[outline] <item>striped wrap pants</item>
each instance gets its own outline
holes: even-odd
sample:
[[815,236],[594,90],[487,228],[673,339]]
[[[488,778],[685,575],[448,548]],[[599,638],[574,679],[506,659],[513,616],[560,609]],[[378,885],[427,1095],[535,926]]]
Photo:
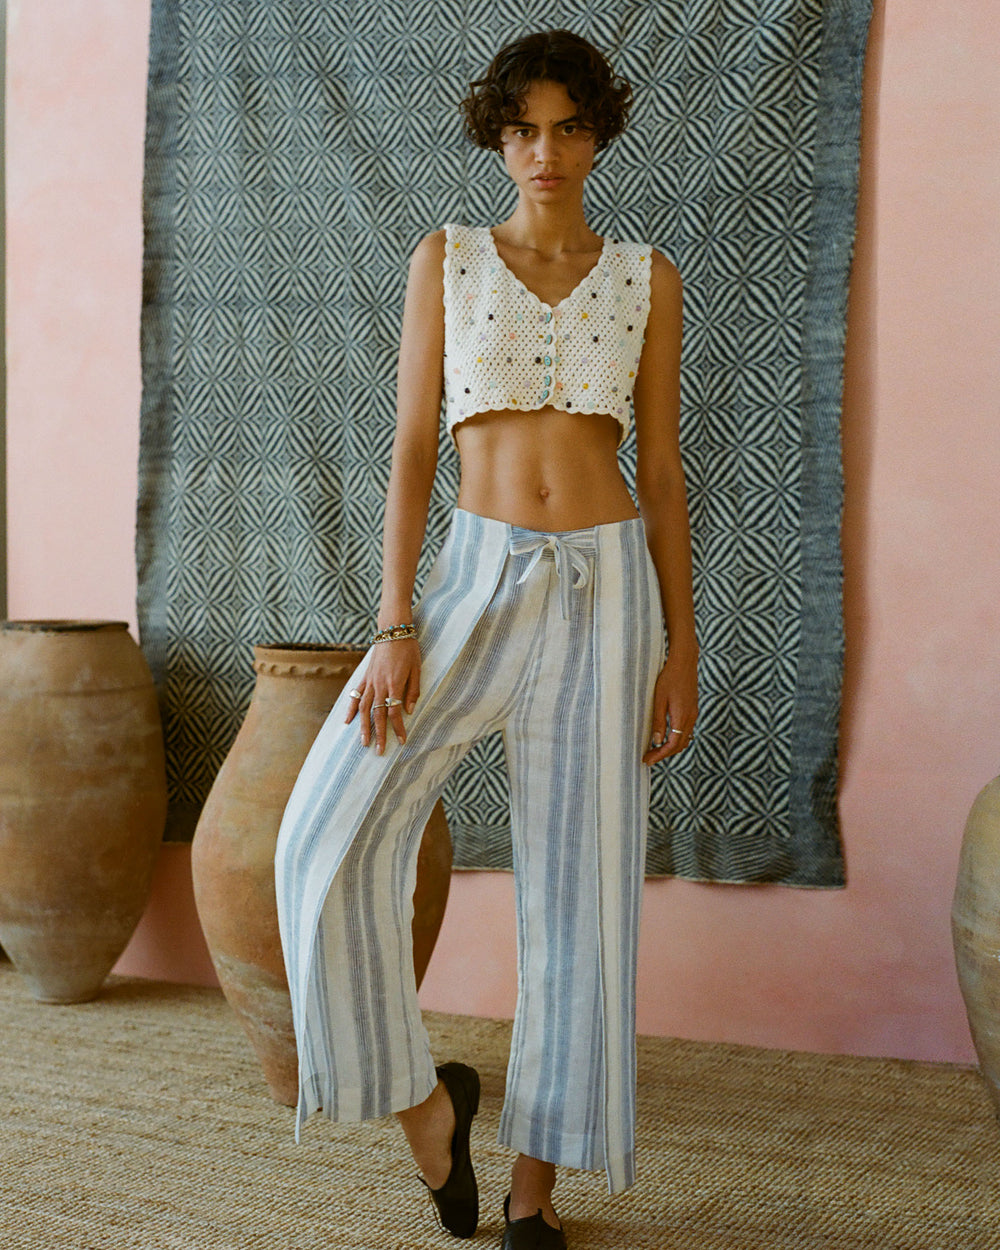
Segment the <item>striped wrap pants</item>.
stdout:
[[635,1057],[635,967],[648,805],[648,769],[640,761],[651,735],[652,687],[662,662],[662,619],[657,581],[640,517],[568,532],[540,533],[457,509],[415,612],[422,653],[421,692],[402,746],[390,731],[384,756],[360,744],[357,720],[345,726],[347,692],[338,700],[307,757],[285,811],[276,852],[276,893],[299,1055],[299,1099],[296,1132],[316,1109],[335,1120],[370,1119],[415,1105],[430,1095],[437,1078],[417,1000],[412,962],[411,923],[418,846],[431,809],[455,767],[479,737],[499,730],[503,736],[510,784],[518,947],[518,997],[499,1140],[513,1149],[560,1165],[605,1171],[611,1193],[634,1183]]

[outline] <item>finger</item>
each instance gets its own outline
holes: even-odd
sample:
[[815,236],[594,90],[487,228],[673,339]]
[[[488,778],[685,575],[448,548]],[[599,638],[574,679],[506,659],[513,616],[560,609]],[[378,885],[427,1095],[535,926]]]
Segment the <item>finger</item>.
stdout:
[[420,683],[418,674],[414,672],[411,676],[407,684],[406,699],[406,709],[407,713],[412,713],[420,693]]
[[379,756],[384,753],[386,743],[387,721],[387,714],[383,699],[375,702],[373,706],[375,735],[376,741],[376,752]]
[[675,732],[670,731],[663,744],[661,758],[665,758],[677,754],[687,746],[689,741],[689,735],[681,731]]
[[401,743],[406,742],[406,731],[403,719],[401,706],[396,705],[389,709],[388,718],[392,726],[396,739]]
[[666,751],[664,757],[675,754],[684,749],[690,740],[696,716],[696,709],[683,705],[683,700],[669,697],[666,701],[666,731],[661,742]]
[[689,745],[691,738],[691,732],[675,732],[667,731],[659,745],[655,744],[656,734],[653,735],[654,741],[642,758],[644,763],[651,764],[679,753]]
[[641,758],[643,763],[650,764],[663,757],[664,750],[663,731],[654,731],[648,748]]
[[364,689],[364,683],[362,682],[349,691],[348,710],[344,723],[350,723],[354,718],[357,713],[360,704]]
[[359,707],[359,721],[362,744],[367,747],[370,743],[372,722],[372,706],[374,702],[374,694],[369,687],[365,689]]
[[693,724],[686,725],[682,722],[675,726],[678,732],[674,734],[668,734],[672,741],[664,744],[671,748],[671,754],[674,754],[690,745],[693,735]]
[[658,749],[663,745],[667,737],[667,723],[666,704],[661,708],[654,707],[652,722],[650,745],[649,751]]
[[649,765],[654,764],[664,758],[667,753],[667,749],[661,746],[656,748],[652,747],[642,756],[642,763]]

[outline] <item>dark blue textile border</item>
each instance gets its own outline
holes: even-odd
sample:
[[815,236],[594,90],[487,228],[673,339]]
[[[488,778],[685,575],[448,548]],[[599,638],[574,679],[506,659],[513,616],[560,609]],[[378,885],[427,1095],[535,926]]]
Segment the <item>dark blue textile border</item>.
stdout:
[[142,645],[159,689],[165,681],[167,625],[166,565],[170,554],[169,544],[162,542],[169,521],[169,495],[166,486],[170,468],[172,398],[171,394],[170,347],[172,320],[170,271],[174,253],[174,216],[176,201],[176,108],[178,31],[176,0],[159,0],[152,5],[148,78],[143,199],[144,255],[141,333],[142,387],[138,505],[135,543],[138,578],[138,601]]
[[[174,312],[171,276],[176,251],[178,74],[179,36],[179,0],[154,0],[151,7],[143,195],[144,248],[141,341],[142,395],[140,421],[139,477],[135,547],[137,567],[137,608],[142,649],[153,674],[164,721],[168,719],[167,695],[169,623],[168,571],[173,549],[169,540],[171,507],[170,476],[174,408],[171,345]],[[165,840],[191,840],[200,811],[200,804],[180,803],[171,795]]]
[[802,524],[801,535],[802,596],[799,659],[792,738],[790,849],[797,868],[783,880],[790,885],[812,884],[819,877],[829,887],[845,883],[836,809],[837,751],[843,656],[841,528],[843,491],[840,427],[848,283],[855,238],[863,64],[871,13],[871,0],[826,0],[824,11],[814,168],[814,200],[803,334]]

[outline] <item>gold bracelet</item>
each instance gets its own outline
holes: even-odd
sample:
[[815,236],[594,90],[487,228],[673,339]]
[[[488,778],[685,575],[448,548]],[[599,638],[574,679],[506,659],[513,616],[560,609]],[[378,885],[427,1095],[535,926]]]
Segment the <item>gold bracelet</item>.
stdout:
[[416,637],[417,631],[414,623],[407,623],[390,626],[375,633],[370,640],[372,644],[382,642]]

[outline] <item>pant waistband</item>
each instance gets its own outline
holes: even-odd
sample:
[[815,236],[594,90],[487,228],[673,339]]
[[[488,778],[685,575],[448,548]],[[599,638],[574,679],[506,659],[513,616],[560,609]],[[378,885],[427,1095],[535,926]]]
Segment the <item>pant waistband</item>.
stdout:
[[561,616],[564,620],[569,618],[572,589],[582,589],[589,583],[591,575],[591,557],[597,549],[593,528],[571,531],[547,533],[511,526],[508,548],[513,555],[532,553],[530,560],[516,584],[524,582],[546,551],[553,552],[559,584]]
[[532,553],[532,558],[518,580],[518,584],[527,578],[546,549],[552,551],[555,558],[560,587],[560,608],[563,619],[568,619],[571,601],[570,596],[573,589],[582,589],[589,583],[592,573],[592,560],[598,549],[599,538],[598,531],[629,530],[635,530],[637,541],[642,541],[643,527],[642,517],[638,516],[568,531],[545,531],[532,529],[456,507],[454,511],[455,517],[474,518],[474,524],[502,534],[511,554]]

